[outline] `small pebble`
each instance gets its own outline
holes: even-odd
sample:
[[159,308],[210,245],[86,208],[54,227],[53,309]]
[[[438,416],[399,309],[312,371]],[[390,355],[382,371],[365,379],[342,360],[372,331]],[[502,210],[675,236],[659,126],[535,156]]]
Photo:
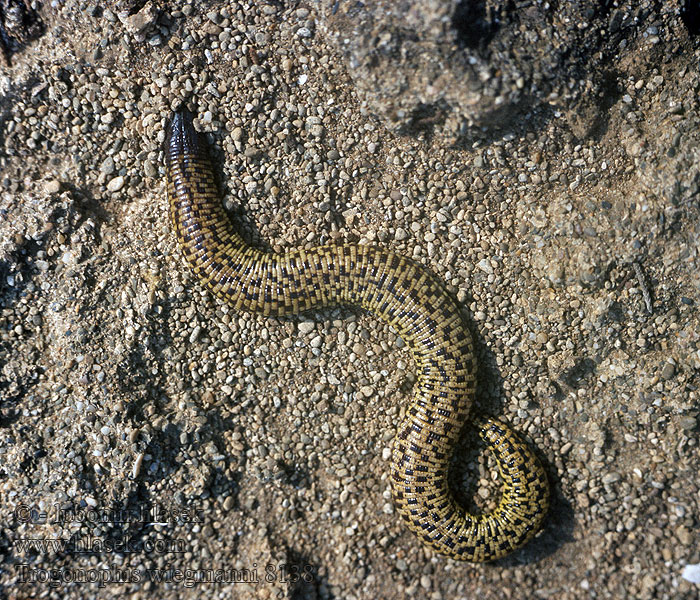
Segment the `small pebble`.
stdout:
[[189,339],[189,343],[191,344],[195,342],[196,342],[199,337],[202,330],[202,326],[196,325],[190,334]]
[[315,323],[311,321],[305,321],[298,324],[298,326],[299,332],[303,335],[305,335],[309,333],[315,329]]
[[60,181],[54,179],[49,181],[45,184],[44,189],[46,194],[55,194],[60,192],[61,186]]
[[700,563],[696,564],[691,564],[685,565],[681,574],[682,578],[692,583],[696,584],[700,584]]
[[675,365],[671,363],[666,362],[663,367],[661,377],[664,381],[667,381],[673,377],[675,373]]
[[118,191],[122,189],[125,183],[125,178],[122,176],[117,176],[109,181],[107,185],[107,190],[113,193]]

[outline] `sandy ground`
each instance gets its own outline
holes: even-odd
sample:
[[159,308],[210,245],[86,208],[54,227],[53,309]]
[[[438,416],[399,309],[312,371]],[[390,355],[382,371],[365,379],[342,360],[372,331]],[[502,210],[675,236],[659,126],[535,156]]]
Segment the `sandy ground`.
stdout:
[[[167,7],[149,2],[133,16],[96,4],[55,0],[40,7],[47,30],[0,71],[0,596],[11,598],[317,598],[321,599],[698,598],[692,565],[700,564],[698,422],[699,325],[700,45],[692,27],[670,12],[631,32],[609,66],[609,77],[582,114],[578,100],[546,94],[502,126],[448,119],[401,128],[381,113],[382,91],[356,79],[367,72],[338,34],[348,25],[324,3],[211,2]],[[281,321],[237,314],[210,296],[186,270],[169,228],[160,147],[172,108],[189,97],[215,148],[226,206],[251,242],[278,248],[341,241],[384,244],[425,264],[446,281],[462,305],[480,355],[478,410],[505,418],[537,448],[553,484],[554,502],[542,532],[522,550],[492,565],[471,565],[447,560],[424,549],[394,513],[388,481],[389,448],[415,379],[403,339],[369,315],[339,309]],[[467,426],[453,469],[452,486],[467,506],[487,510],[499,497],[492,465]]]

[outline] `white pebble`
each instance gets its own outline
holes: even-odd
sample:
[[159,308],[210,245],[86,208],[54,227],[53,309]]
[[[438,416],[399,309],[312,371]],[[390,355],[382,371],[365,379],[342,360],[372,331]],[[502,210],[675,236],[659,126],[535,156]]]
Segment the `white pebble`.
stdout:
[[144,457],[143,453],[136,454],[137,455],[132,468],[132,478],[136,478],[139,475]]
[[195,342],[198,338],[202,330],[201,326],[197,325],[193,329],[189,338],[189,343],[191,344]]
[[489,274],[490,274],[494,273],[493,268],[490,263],[487,259],[482,259],[477,265],[481,270]]
[[311,321],[304,321],[306,322],[299,323],[298,328],[300,333],[305,335],[306,334],[310,333],[315,327],[315,323]]
[[107,185],[107,190],[110,192],[116,192],[122,189],[125,183],[125,178],[122,176],[117,176],[109,181]]
[[700,584],[700,563],[696,564],[691,564],[685,566],[682,572],[682,577],[686,580],[692,583]]

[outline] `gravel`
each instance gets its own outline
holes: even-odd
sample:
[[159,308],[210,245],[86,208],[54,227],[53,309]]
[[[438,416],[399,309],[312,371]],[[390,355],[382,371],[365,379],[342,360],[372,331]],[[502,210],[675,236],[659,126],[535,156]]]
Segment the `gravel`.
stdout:
[[[537,62],[520,83],[508,61],[500,84],[538,99],[509,121],[463,129],[460,116],[400,135],[368,88],[386,96],[394,89],[385,81],[358,82],[358,65],[338,42],[338,22],[353,23],[352,3],[302,6],[288,3],[220,2],[171,6],[163,2],[111,2],[104,6],[69,0],[42,4],[47,30],[0,73],[0,491],[2,585],[18,594],[60,598],[223,595],[246,598],[499,598],[525,595],[537,598],[696,598],[700,491],[698,447],[700,159],[699,41],[679,3],[620,3],[607,14],[551,26],[563,41],[593,40],[604,54],[615,44],[615,61],[604,67],[593,49],[568,97],[551,98],[569,79],[536,82]],[[381,243],[432,269],[458,298],[475,339],[479,368],[478,410],[505,418],[537,448],[554,485],[555,501],[542,533],[524,549],[493,565],[466,565],[443,559],[421,546],[393,512],[388,474],[391,443],[414,386],[416,367],[397,332],[367,314],[339,308],[282,320],[237,313],[208,294],[185,268],[170,229],[163,179],[162,146],[171,109],[188,98],[212,144],[226,206],[248,241],[279,249],[338,242]],[[449,477],[458,499],[474,510],[490,510],[499,498],[493,464],[466,428]],[[211,574],[217,569],[253,570],[256,564],[260,583],[151,582],[154,573]],[[574,115],[583,91],[601,102],[603,118]],[[94,546],[28,548],[25,540],[57,538]],[[377,40],[377,65],[389,58],[410,71],[410,55],[403,64]],[[75,578],[97,572],[112,574],[105,587]],[[492,69],[493,42],[479,50],[479,64]],[[603,40],[598,25],[618,20],[622,28]],[[396,28],[425,9],[414,4],[415,12],[393,17]],[[485,94],[494,81],[459,92]],[[520,3],[520,10],[544,10],[544,3]],[[53,524],[40,519],[41,511],[64,517]],[[284,577],[290,567],[308,577]],[[402,92],[414,103],[418,88]]]

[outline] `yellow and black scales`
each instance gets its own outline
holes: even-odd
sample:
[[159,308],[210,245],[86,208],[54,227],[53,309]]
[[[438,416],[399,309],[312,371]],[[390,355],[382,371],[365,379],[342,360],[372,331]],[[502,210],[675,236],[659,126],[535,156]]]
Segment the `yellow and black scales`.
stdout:
[[284,316],[329,306],[348,305],[364,308],[392,325],[409,345],[419,372],[414,398],[395,438],[391,466],[391,481],[396,508],[419,539],[440,553],[456,559],[477,562],[494,560],[523,545],[537,530],[548,508],[549,490],[545,472],[535,455],[506,424],[491,418],[473,418],[474,424],[496,457],[503,482],[501,502],[491,514],[468,514],[458,505],[448,487],[446,471],[462,426],[468,418],[475,391],[475,358],[471,336],[461,320],[457,304],[435,276],[412,261],[379,247],[349,244],[320,246],[309,250],[293,249],[281,254],[268,253],[247,245],[233,227],[223,208],[203,138],[193,127],[191,113],[183,108],[175,112],[166,141],[167,188],[172,222],[181,250],[193,271],[209,289],[236,309],[265,315]]

